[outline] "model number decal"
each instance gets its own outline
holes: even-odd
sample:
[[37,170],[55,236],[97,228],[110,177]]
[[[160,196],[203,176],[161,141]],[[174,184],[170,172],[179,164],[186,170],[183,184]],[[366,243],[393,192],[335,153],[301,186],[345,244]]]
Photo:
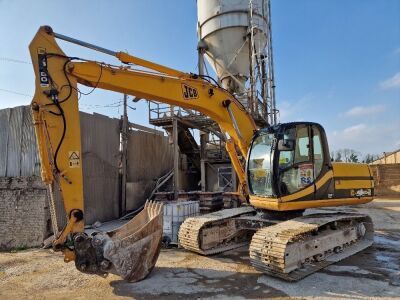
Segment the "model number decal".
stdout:
[[186,100],[197,99],[198,97],[198,93],[197,89],[188,85],[184,84],[182,84],[183,99],[184,98]]
[[38,48],[38,60],[39,74],[39,78],[41,87],[49,87],[49,79],[47,61],[46,50],[43,48]]
[[351,190],[350,194],[352,195],[350,196],[361,198],[359,197],[367,196],[371,196],[372,194],[372,193],[371,189],[360,189],[356,190]]

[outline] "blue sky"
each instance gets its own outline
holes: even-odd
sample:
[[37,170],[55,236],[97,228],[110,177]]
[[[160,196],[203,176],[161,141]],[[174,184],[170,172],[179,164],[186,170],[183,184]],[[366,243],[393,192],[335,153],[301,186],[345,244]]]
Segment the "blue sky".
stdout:
[[[352,148],[363,153],[380,153],[400,148],[400,0],[272,0],[272,23],[278,107],[281,121],[307,120],[321,123],[326,129],[331,149]],[[114,50],[121,50],[183,71],[197,72],[196,2],[192,0],[147,0],[115,1],[95,0],[44,1],[0,0],[0,108],[28,104],[34,89],[34,76],[30,62],[28,45],[40,25],[50,24],[55,31]],[[83,111],[93,111],[115,117],[121,115],[121,107],[103,107],[121,100],[123,95],[97,90],[79,101]],[[116,63],[114,58],[60,42],[63,49],[69,55]],[[146,102],[131,104],[137,111],[129,110],[130,121],[141,124],[148,124]],[[24,95],[10,93],[4,90],[17,92]],[[9,62],[10,58],[21,62]]]

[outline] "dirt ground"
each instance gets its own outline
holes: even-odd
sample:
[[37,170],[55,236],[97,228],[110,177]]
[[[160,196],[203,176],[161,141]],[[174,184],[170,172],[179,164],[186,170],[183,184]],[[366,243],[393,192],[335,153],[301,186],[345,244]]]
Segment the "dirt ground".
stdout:
[[163,249],[155,268],[147,279],[138,283],[128,283],[113,275],[104,278],[83,274],[77,271],[72,263],[65,264],[61,255],[48,250],[34,249],[10,253],[0,253],[0,299],[101,299],[116,298],[152,299],[156,298],[171,299],[228,299],[290,298],[294,297],[305,298],[344,298],[348,299],[371,298],[400,298],[400,200],[377,200],[361,207],[347,207],[341,210],[365,212],[373,217],[376,232],[374,245],[358,254],[326,268],[296,283],[288,283],[281,280],[263,275],[252,268],[249,263],[248,249],[245,247],[210,257],[205,257],[178,249]]

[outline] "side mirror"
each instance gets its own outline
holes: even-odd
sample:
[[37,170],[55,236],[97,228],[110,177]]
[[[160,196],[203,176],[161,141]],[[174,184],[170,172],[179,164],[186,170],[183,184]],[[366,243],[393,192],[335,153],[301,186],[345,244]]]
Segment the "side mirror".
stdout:
[[295,146],[295,141],[290,139],[280,139],[278,142],[278,150],[281,151],[293,151]]

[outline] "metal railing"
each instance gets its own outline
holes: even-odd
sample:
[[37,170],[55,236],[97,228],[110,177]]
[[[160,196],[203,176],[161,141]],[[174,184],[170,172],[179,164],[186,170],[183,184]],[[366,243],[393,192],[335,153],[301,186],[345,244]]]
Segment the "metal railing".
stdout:
[[176,117],[192,117],[203,116],[202,114],[196,111],[182,108],[177,106],[173,106],[154,101],[148,101],[149,111],[149,120],[155,120]]

